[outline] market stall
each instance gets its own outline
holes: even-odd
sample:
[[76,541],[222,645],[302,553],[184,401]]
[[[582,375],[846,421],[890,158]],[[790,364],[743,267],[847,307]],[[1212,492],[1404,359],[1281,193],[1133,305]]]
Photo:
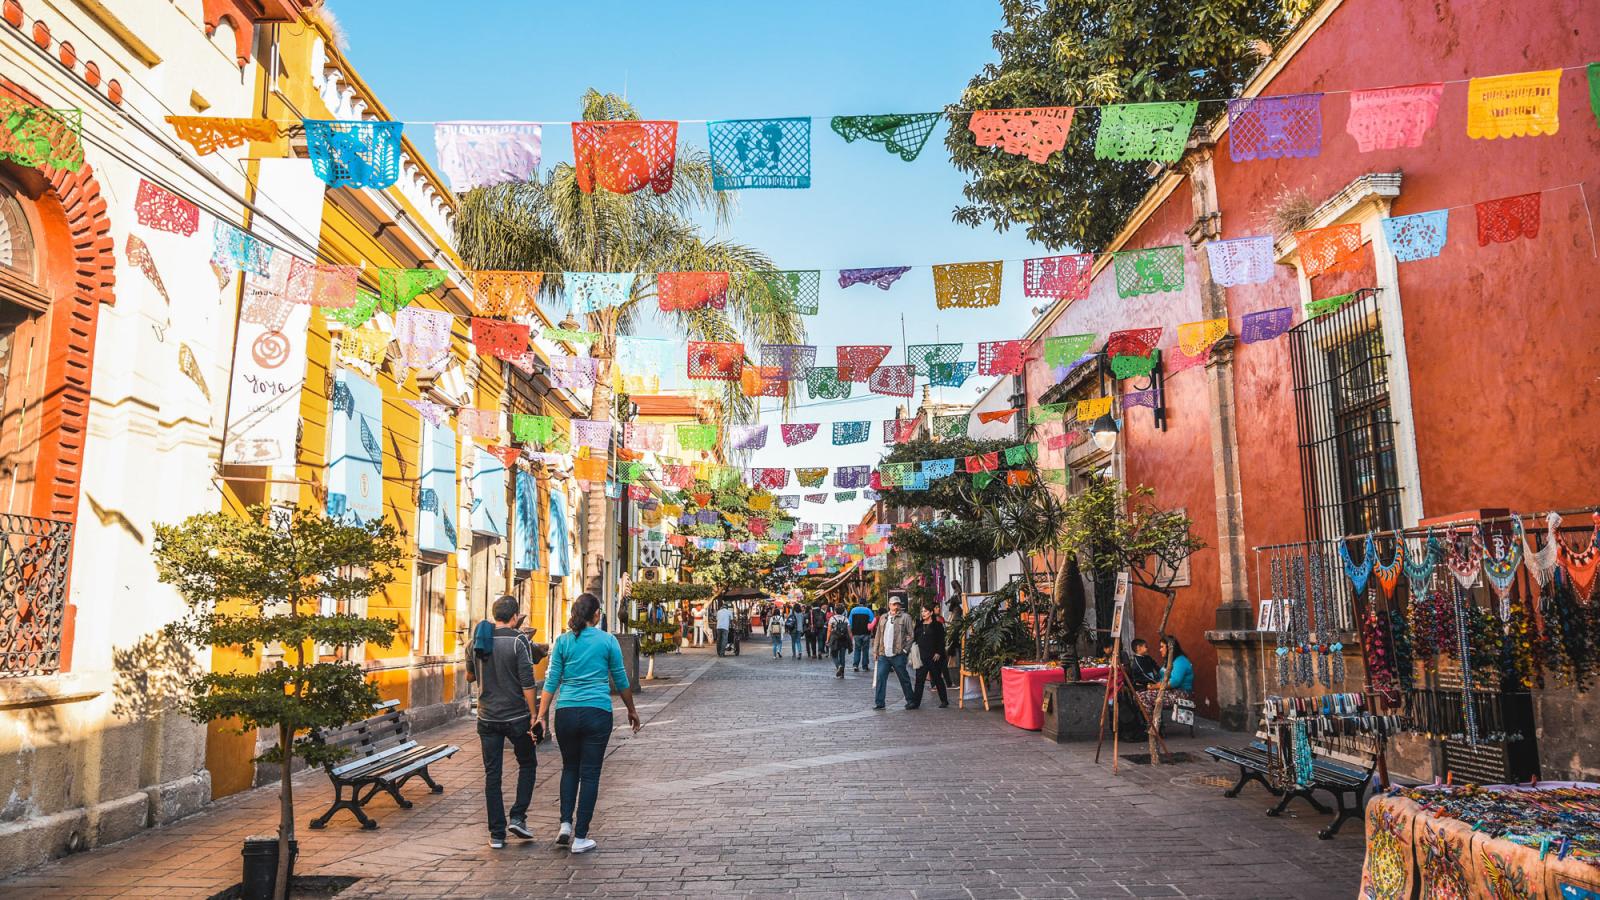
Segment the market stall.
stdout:
[[[1054,665],[1021,665],[1002,667],[1001,680],[1005,719],[1009,724],[1027,730],[1037,731],[1043,728],[1043,696],[1047,685],[1065,681],[1065,669]],[[1092,666],[1080,668],[1080,681],[1103,683],[1110,671],[1107,667]]]

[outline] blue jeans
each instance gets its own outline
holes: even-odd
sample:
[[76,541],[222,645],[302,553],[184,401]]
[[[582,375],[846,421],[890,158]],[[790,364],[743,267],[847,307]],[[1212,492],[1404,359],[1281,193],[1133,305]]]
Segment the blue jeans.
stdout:
[[853,652],[852,663],[853,667],[865,670],[869,669],[869,655],[870,635],[856,635],[853,640]]
[[914,690],[908,673],[907,654],[902,653],[894,656],[878,656],[875,678],[875,706],[884,707],[888,672],[891,668],[898,678],[905,701],[908,705],[912,704]]
[[775,632],[770,635],[772,648],[772,654],[774,658],[781,658],[782,637],[780,632]]
[[799,659],[801,655],[804,636],[802,632],[793,630],[790,634],[791,642],[791,648],[794,658]]
[[586,838],[596,799],[603,760],[613,725],[612,710],[595,707],[566,707],[555,710],[554,725],[563,764],[560,791],[560,821],[574,823],[574,837]]
[[491,837],[503,840],[506,835],[507,819],[502,790],[502,772],[505,741],[510,740],[518,766],[516,796],[509,815],[512,820],[523,821],[531,801],[536,775],[536,744],[529,730],[532,716],[507,722],[487,722],[479,719],[477,726],[485,775],[485,790],[488,824]]
[[850,651],[848,646],[842,643],[838,643],[830,652],[836,668],[842,672]]

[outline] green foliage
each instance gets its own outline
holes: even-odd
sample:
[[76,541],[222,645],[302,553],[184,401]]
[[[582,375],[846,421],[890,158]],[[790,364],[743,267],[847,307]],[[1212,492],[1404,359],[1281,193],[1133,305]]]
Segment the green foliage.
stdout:
[[961,665],[964,670],[977,673],[986,678],[994,678],[1002,668],[1035,652],[1035,642],[1022,618],[1023,606],[1015,594],[1020,582],[1013,581],[993,593],[989,598],[963,617],[960,624],[965,640]]
[[[630,624],[633,630],[641,634],[640,653],[649,656],[667,652],[676,652],[679,648],[677,636],[680,627],[675,616],[669,608],[665,617],[659,619],[651,617],[648,613],[632,620]],[[637,598],[637,592],[633,595]]]
[[[1235,96],[1261,60],[1266,46],[1284,37],[1310,6],[1310,0],[1194,0],[1180,7],[1121,0],[999,0],[1005,24],[992,38],[1000,58],[973,77],[961,99],[962,110],[1095,105]],[[1025,226],[1028,238],[1054,248],[1104,249],[1152,183],[1147,163],[1095,160],[1093,150],[1099,111],[1078,109],[1064,150],[1053,154],[1044,166],[993,147],[977,147],[965,111],[951,111],[946,143],[955,165],[970,175],[964,193],[968,203],[954,210],[955,221],[974,227],[987,223],[1002,231],[1014,225]]]
[[715,591],[708,585],[685,583],[657,582],[635,582],[631,588],[631,596],[642,604],[657,603],[666,603],[675,604],[682,600],[698,600],[710,597]]
[[[697,480],[692,488],[684,492],[678,499],[684,506],[684,515],[680,518],[677,533],[693,537],[719,538],[726,541],[772,541],[771,537],[756,537],[748,526],[749,517],[762,517],[770,522],[793,521],[793,517],[777,509],[757,510],[750,506],[750,498],[767,492],[737,482],[721,490],[713,490],[709,482]],[[780,589],[790,578],[787,564],[796,557],[764,550],[753,553],[737,549],[706,550],[686,545],[681,548],[685,566],[697,583],[722,589],[738,586],[751,586],[769,590]],[[692,493],[711,493],[711,503],[703,508],[733,514],[738,523],[720,516],[718,524],[687,524],[687,517],[703,509],[692,499]]]
[[891,542],[895,552],[928,559],[974,559],[986,564],[994,560],[993,541],[987,527],[981,522],[955,518],[947,518],[909,528],[895,529],[891,534]]
[[1153,489],[1141,485],[1129,490],[1115,479],[1093,478],[1083,491],[1067,499],[1059,546],[1066,553],[1079,555],[1092,572],[1113,573],[1127,568],[1139,585],[1164,592],[1175,578],[1180,563],[1205,545],[1192,533],[1192,522],[1184,513],[1156,508]]
[[930,482],[926,491],[907,491],[886,486],[881,492],[884,503],[896,508],[915,508],[928,507],[971,522],[979,519],[979,506],[1000,499],[1006,486],[1002,477],[981,490],[974,490],[970,476],[960,469],[960,458],[1000,451],[1024,442],[1016,439],[990,440],[961,437],[935,441],[923,438],[895,445],[882,463],[901,463],[953,458],[958,460],[956,473],[949,477]]

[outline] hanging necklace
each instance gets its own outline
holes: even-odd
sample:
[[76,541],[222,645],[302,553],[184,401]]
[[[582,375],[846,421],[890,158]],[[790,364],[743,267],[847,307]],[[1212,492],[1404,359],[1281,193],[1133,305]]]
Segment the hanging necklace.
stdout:
[[[1483,570],[1499,601],[1499,615],[1502,623],[1510,622],[1510,594],[1518,566],[1521,564],[1525,535],[1520,516],[1514,515],[1511,522],[1512,534],[1509,540],[1504,541],[1504,553],[1497,553],[1486,545],[1482,531],[1477,535]],[[1502,544],[1498,536],[1495,540],[1497,545]]]
[[1394,556],[1391,563],[1386,566],[1381,563],[1381,555],[1376,558],[1373,565],[1373,571],[1385,600],[1391,599],[1395,588],[1398,582],[1406,554],[1404,540],[1400,532],[1396,531],[1393,535],[1395,545]]
[[1575,549],[1557,534],[1557,559],[1562,569],[1572,583],[1580,605],[1588,606],[1592,598],[1597,565],[1600,565],[1600,547],[1596,544],[1600,536],[1600,510],[1593,514],[1596,529],[1583,543],[1581,549]]
[[1455,620],[1456,640],[1462,679],[1462,704],[1465,718],[1467,743],[1474,747],[1478,744],[1478,739],[1471,658],[1471,647],[1468,618],[1462,599],[1463,589],[1459,586],[1452,591],[1452,606]]
[[1402,566],[1413,601],[1427,594],[1428,586],[1440,555],[1441,545],[1437,536],[1430,530],[1426,536],[1424,551],[1420,558],[1414,553],[1408,554],[1402,562]]
[[1476,525],[1462,535],[1454,535],[1450,539],[1446,564],[1463,590],[1469,590],[1477,580],[1483,557],[1481,531]]
[[1286,645],[1290,628],[1288,618],[1291,612],[1283,582],[1284,575],[1283,558],[1275,553],[1270,562],[1272,593],[1278,606],[1275,655],[1277,666],[1277,678],[1279,686],[1287,686],[1289,682],[1289,650]]
[[1345,540],[1338,541],[1338,549],[1343,565],[1345,573],[1351,580],[1356,596],[1363,594],[1372,571],[1375,551],[1372,533],[1367,533],[1364,544],[1363,559],[1359,566],[1352,561],[1348,552]]
[[1544,545],[1535,552],[1524,533],[1524,564],[1529,570],[1541,590],[1549,586],[1554,571],[1558,565],[1558,548],[1557,529],[1563,520],[1558,513],[1551,511],[1545,516],[1547,533]]

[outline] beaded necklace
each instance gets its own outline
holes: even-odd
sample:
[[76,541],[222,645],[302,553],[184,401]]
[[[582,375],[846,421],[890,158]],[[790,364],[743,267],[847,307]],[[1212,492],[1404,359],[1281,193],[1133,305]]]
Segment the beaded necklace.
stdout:
[[1309,642],[1309,614],[1306,587],[1306,559],[1296,555],[1290,560],[1289,573],[1290,581],[1289,588],[1293,603],[1293,630],[1291,636],[1294,646],[1296,683],[1306,685],[1313,684],[1312,665]]
[[1270,564],[1273,597],[1278,598],[1274,601],[1280,605],[1277,624],[1275,653],[1277,668],[1277,678],[1279,686],[1287,686],[1289,682],[1289,649],[1287,645],[1290,627],[1289,618],[1291,611],[1287,606],[1288,602],[1283,582],[1284,575],[1283,558],[1274,554]]
[[1397,530],[1393,535],[1395,546],[1394,556],[1391,563],[1386,566],[1381,563],[1381,555],[1374,560],[1373,571],[1385,600],[1391,599],[1395,588],[1398,582],[1406,554],[1404,539]]
[[1370,533],[1365,537],[1363,559],[1359,566],[1352,561],[1344,540],[1338,541],[1338,549],[1343,565],[1345,573],[1351,580],[1355,592],[1358,596],[1364,593],[1372,571],[1375,552],[1373,537]]
[[1437,536],[1430,530],[1426,536],[1424,553],[1420,558],[1415,554],[1408,554],[1401,564],[1410,589],[1413,600],[1426,595],[1429,583],[1440,556],[1441,545]]
[[1466,740],[1474,748],[1478,742],[1476,711],[1474,698],[1471,657],[1471,647],[1468,616],[1463,603],[1463,589],[1459,584],[1452,590],[1452,605],[1455,622],[1456,638],[1462,681],[1462,704],[1465,716],[1467,729]]
[[1502,544],[1502,539],[1497,536],[1494,540],[1496,544],[1504,547],[1504,553],[1498,553],[1487,545],[1481,530],[1477,534],[1478,549],[1482,558],[1483,571],[1499,601],[1499,616],[1502,623],[1509,622],[1511,617],[1510,594],[1518,566],[1521,565],[1525,533],[1519,516],[1512,516],[1512,536]]
[[1450,538],[1446,565],[1462,589],[1470,589],[1477,580],[1483,557],[1481,529],[1474,525],[1471,530]]
[[[1309,561],[1310,587],[1310,601],[1315,618],[1316,631],[1315,635],[1316,641],[1311,646],[1315,653],[1316,678],[1325,687],[1330,686],[1329,668],[1325,642],[1333,630],[1330,593],[1327,575],[1328,563],[1323,554],[1314,552]],[[1313,638],[1308,629],[1307,640]]]
[[1600,526],[1600,510],[1593,514],[1595,529],[1580,549],[1574,549],[1557,534],[1557,558],[1562,569],[1572,583],[1581,606],[1589,606],[1595,584],[1596,567],[1600,565]]
[[1550,583],[1554,571],[1559,564],[1557,555],[1559,547],[1557,530],[1562,520],[1560,515],[1553,511],[1546,515],[1547,536],[1544,544],[1538,551],[1534,551],[1524,535],[1524,564],[1528,569],[1542,592]]

